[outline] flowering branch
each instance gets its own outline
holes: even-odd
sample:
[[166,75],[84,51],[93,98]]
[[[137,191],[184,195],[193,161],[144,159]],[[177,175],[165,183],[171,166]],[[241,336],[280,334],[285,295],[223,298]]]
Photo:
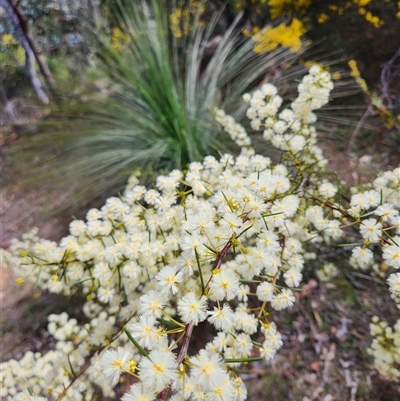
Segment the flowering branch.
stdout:
[[[232,372],[242,364],[257,360],[271,361],[284,342],[273,320],[275,313],[292,306],[302,281],[304,264],[314,267],[320,281],[330,280],[338,271],[333,262],[338,253],[332,251],[322,258],[318,253],[334,245],[340,237],[355,238],[343,252],[351,252],[348,262],[355,270],[373,267],[379,257],[391,268],[400,269],[400,222],[398,192],[400,188],[400,168],[383,173],[365,190],[355,187],[348,196],[349,207],[340,206],[341,190],[327,179],[324,168],[327,162],[316,143],[315,110],[327,103],[332,86],[328,72],[314,66],[299,86],[299,96],[287,109],[279,110],[282,101],[273,85],[266,84],[245,99],[249,104],[247,114],[254,130],[262,129],[264,138],[282,153],[280,162],[274,165],[269,158],[254,153],[244,128],[221,110],[215,110],[216,118],[243,150],[240,156],[223,155],[219,161],[210,155],[201,162],[192,162],[185,172],[175,170],[165,176],[159,175],[152,190],[140,185],[129,186],[121,197],[109,198],[101,209],[90,209],[85,220],[74,220],[70,226],[70,234],[58,244],[38,238],[35,233],[14,245],[13,253],[24,249],[21,274],[26,277],[38,268],[37,285],[52,292],[69,295],[79,291],[87,297],[83,309],[88,321],[83,326],[66,314],[49,316],[49,332],[58,342],[55,354],[35,355],[53,376],[42,390],[78,398],[79,389],[72,385],[80,377],[85,383],[85,397],[90,398],[94,388],[100,388],[105,398],[111,395],[122,374],[127,373],[139,379],[121,399],[129,401],[141,398],[167,400],[169,396],[184,399],[191,398],[191,388],[201,389],[197,398],[235,399],[238,393],[243,401],[247,392],[240,378]],[[188,355],[195,328],[201,322],[207,323],[215,334],[205,346],[194,355]],[[388,286],[393,298],[400,302],[400,274],[389,271]],[[36,385],[38,372],[21,360],[28,388]],[[97,361],[80,368],[94,347],[98,347]],[[63,371],[81,371],[71,382],[67,383]],[[125,335],[113,335],[118,324],[126,321]],[[17,375],[11,372],[5,383],[17,382]],[[14,266],[20,262],[11,253],[7,256]],[[176,194],[182,194],[182,185],[186,191],[184,203]],[[393,372],[392,366],[386,366],[382,371]],[[66,365],[64,349],[70,350]],[[375,355],[385,355],[380,347]],[[343,217],[352,223],[343,225]],[[184,365],[190,369],[182,371]]]

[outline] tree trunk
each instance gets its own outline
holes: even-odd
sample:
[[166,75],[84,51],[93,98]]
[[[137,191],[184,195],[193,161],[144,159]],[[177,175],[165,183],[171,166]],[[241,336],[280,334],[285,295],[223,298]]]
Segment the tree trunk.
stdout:
[[28,22],[18,5],[11,0],[0,0],[0,4],[6,11],[13,26],[17,38],[25,50],[26,56],[26,68],[30,78],[32,86],[40,99],[44,103],[49,103],[49,99],[43,88],[36,71],[35,66],[35,60],[37,61],[40,71],[49,87],[55,89],[56,85],[51,73],[42,55],[35,45],[33,38],[29,30]]

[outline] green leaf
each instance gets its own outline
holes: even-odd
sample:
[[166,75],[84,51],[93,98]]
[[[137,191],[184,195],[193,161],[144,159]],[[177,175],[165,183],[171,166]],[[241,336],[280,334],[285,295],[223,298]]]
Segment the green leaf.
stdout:
[[205,293],[205,289],[204,280],[203,278],[201,266],[199,256],[197,251],[195,248],[195,253],[197,265],[200,279],[201,283],[202,293],[203,294]]
[[251,357],[247,358],[240,358],[224,359],[224,362],[227,363],[246,363],[251,362],[258,361],[262,359],[261,357]]
[[127,329],[124,329],[124,331],[127,335],[129,339],[135,346],[137,348],[141,355],[146,357],[148,356],[148,352],[142,347],[137,343],[137,342],[131,335]]

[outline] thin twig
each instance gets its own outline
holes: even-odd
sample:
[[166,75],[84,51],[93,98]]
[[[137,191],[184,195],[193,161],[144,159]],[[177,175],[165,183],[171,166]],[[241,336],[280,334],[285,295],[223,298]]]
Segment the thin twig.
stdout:
[[69,389],[74,383],[91,365],[91,361],[88,361],[80,371],[73,379],[63,391],[61,394],[60,393],[56,399],[56,401],[60,400],[63,396],[64,397]]
[[372,281],[380,285],[385,286],[385,283],[381,280],[379,280],[365,274],[354,272],[352,272],[351,275],[359,278],[367,280]]
[[[179,354],[177,358],[177,367],[179,368],[180,366],[183,362],[186,357],[187,351],[190,341],[194,326],[194,325],[195,324],[191,323],[186,326],[186,331],[182,346],[181,347]],[[171,383],[165,387],[161,393],[159,397],[159,400],[165,401],[172,383]]]

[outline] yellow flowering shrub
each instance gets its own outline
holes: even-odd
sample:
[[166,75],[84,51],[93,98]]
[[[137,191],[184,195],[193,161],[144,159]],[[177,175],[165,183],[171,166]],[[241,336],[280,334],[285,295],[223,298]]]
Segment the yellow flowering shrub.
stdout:
[[[352,0],[344,1],[332,0],[323,4],[310,0],[230,0],[229,4],[231,11],[235,12],[246,10],[248,17],[246,27],[241,30],[245,36],[252,36],[255,41],[254,51],[259,54],[275,49],[280,46],[284,46],[295,52],[299,51],[301,44],[301,37],[306,31],[311,29],[312,23],[323,24],[335,17],[350,13],[358,13],[363,19],[377,28],[381,27],[384,23],[383,19],[374,14],[374,9],[382,9],[382,4],[379,8],[378,0]],[[169,15],[169,26],[172,33],[178,39],[190,33],[194,24],[205,24],[199,17],[205,10],[211,10],[209,1],[188,0],[179,2],[177,7]],[[272,22],[278,18],[286,18],[287,20],[276,27],[263,28],[267,22]],[[398,11],[396,15],[400,18],[400,1],[396,1]],[[316,13],[311,12],[314,6]]]
[[123,30],[117,27],[112,28],[111,42],[111,46],[118,51],[121,52],[126,44],[128,44],[130,40],[128,35],[127,34],[123,32]]
[[12,34],[5,34],[1,36],[0,43],[0,64],[2,67],[9,66],[19,66],[24,64],[25,58],[25,53],[23,48]]
[[308,10],[312,4],[312,0],[269,0],[268,4],[270,11],[270,16],[274,19],[278,17],[284,16],[288,16],[290,17],[294,15],[305,14]]
[[204,21],[196,19],[200,15],[205,11],[204,3],[200,1],[191,1],[189,6],[181,7],[177,7],[169,16],[169,26],[172,33],[177,39],[179,39],[187,35],[191,32],[192,28],[195,23],[202,25],[204,24]]
[[367,5],[372,1],[370,0],[354,0],[354,2],[358,7],[358,12],[359,14],[364,16],[365,20],[370,23],[375,27],[378,28],[384,24],[383,20],[369,11],[364,7]]
[[[335,15],[343,15],[347,9],[349,9],[354,6],[358,8],[358,13],[363,16],[365,20],[377,28],[381,27],[385,23],[382,19],[372,13],[367,7],[378,3],[378,0],[350,0],[352,1],[341,2],[337,2],[342,5],[334,4],[328,4],[328,8],[326,12],[322,12],[317,15],[317,22],[322,24],[329,20],[329,16],[327,12],[330,11]],[[268,2],[270,17],[273,19],[280,17],[297,17],[305,15],[309,10],[313,4],[313,0],[269,0]],[[400,11],[395,15],[400,19]],[[400,2],[398,2],[398,9],[400,10]]]
[[[349,9],[355,5],[358,9],[358,14],[363,16],[366,21],[370,23],[376,28],[381,27],[384,23],[384,21],[376,15],[369,11],[366,7],[374,3],[374,0],[353,0],[345,2],[343,6],[338,6],[335,4],[330,4],[328,7],[330,11],[334,14],[339,15],[344,15],[345,10]],[[320,16],[318,18],[318,23],[322,23],[326,22],[329,17],[325,19]],[[376,4],[379,1],[375,0]]]
[[308,30],[301,21],[295,18],[289,25],[283,23],[275,27],[268,27],[255,34],[252,38],[255,43],[253,52],[261,54],[275,49],[280,46],[286,47],[294,52],[298,52],[301,48],[301,36]]
[[329,20],[329,16],[325,13],[320,13],[319,15],[318,13],[317,22],[320,24],[322,24]]

